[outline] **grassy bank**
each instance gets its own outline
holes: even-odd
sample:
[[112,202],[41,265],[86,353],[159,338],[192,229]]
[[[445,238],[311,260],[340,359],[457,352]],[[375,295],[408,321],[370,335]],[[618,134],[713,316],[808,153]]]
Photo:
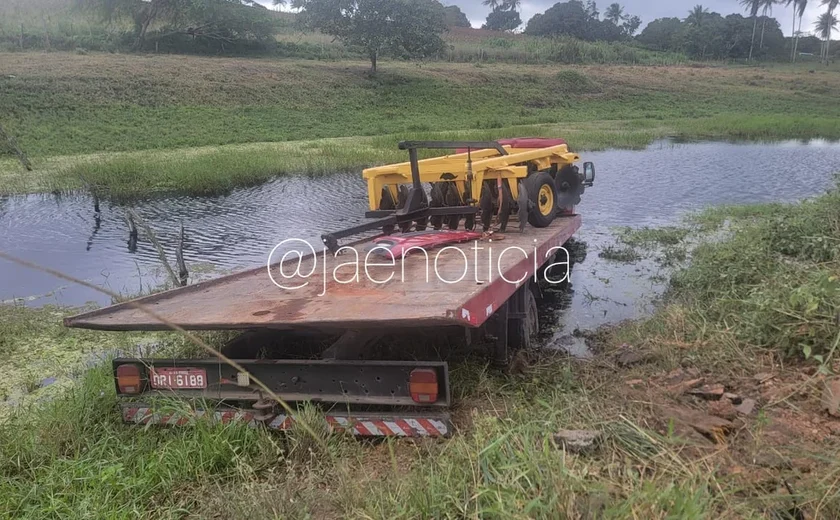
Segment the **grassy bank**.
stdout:
[[[714,209],[699,215],[686,230],[645,231],[623,235],[622,239],[642,251],[659,244],[673,248],[696,242],[690,266],[675,273],[667,299],[652,318],[601,331],[589,339],[597,351],[589,362],[550,355],[534,356],[524,374],[504,375],[477,360],[451,365],[457,404],[453,415],[459,433],[447,441],[365,443],[324,434],[317,443],[300,430],[280,437],[242,428],[203,425],[181,429],[126,429],[113,409],[114,391],[106,368],[90,370],[76,386],[35,413],[23,413],[0,426],[0,509],[15,516],[126,517],[138,514],[158,517],[403,518],[631,518],[837,518],[840,514],[839,421],[819,413],[819,398],[825,374],[838,373],[836,316],[840,310],[840,194],[834,192],[809,202]],[[551,436],[560,429],[600,430],[604,441],[589,454],[572,454],[556,448]],[[702,385],[719,385],[742,401],[755,400],[755,409],[741,414],[722,406],[730,403],[690,395]],[[20,342],[35,340],[27,327],[12,330]]]
[[[569,37],[548,38],[531,36],[520,33],[509,33],[479,29],[452,27],[442,36],[447,45],[446,50],[430,60],[463,63],[573,64],[675,65],[688,63],[688,58],[682,53],[650,51],[637,44],[625,42],[589,42]],[[276,37],[278,43],[277,54],[281,56],[322,60],[365,59],[363,55],[329,36],[320,33],[302,32],[293,22],[280,28]]]
[[413,132],[409,134],[241,144],[188,148],[46,157],[39,160],[35,171],[22,173],[16,159],[0,160],[0,193],[21,193],[72,190],[90,185],[102,187],[111,196],[119,198],[142,197],[156,192],[171,191],[200,195],[223,193],[237,187],[257,184],[283,174],[323,174],[344,171],[358,171],[366,166],[406,161],[405,153],[397,150],[397,143],[408,136],[418,139],[459,139],[486,140],[509,136],[564,136],[576,150],[599,150],[609,148],[642,148],[657,138],[676,137],[695,139],[739,139],[774,140],[820,136],[840,137],[840,131],[832,118],[819,118],[760,116],[736,118],[729,115],[711,118],[646,121],[636,120],[584,122],[565,125],[551,124],[515,126],[496,129],[435,132]]
[[198,193],[216,192],[288,172],[318,173],[359,167],[402,158],[394,144],[402,138],[487,138],[521,135],[563,135],[579,150],[618,146],[641,146],[660,136],[764,139],[840,137],[836,121],[840,113],[828,100],[840,95],[837,70],[775,69],[709,67],[558,67],[554,66],[385,63],[381,75],[371,79],[363,62],[332,63],[162,56],[4,54],[0,64],[0,113],[8,114],[2,122],[32,158],[37,171],[24,175],[11,157],[0,160],[3,192],[39,191],[77,187],[85,179],[121,194],[138,195],[157,188]]

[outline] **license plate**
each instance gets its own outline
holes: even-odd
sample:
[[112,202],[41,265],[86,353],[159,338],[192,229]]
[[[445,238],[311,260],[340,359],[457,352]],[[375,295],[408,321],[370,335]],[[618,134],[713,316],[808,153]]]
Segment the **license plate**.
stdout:
[[203,389],[207,387],[207,379],[205,369],[191,368],[173,368],[153,367],[150,372],[151,386],[156,389]]

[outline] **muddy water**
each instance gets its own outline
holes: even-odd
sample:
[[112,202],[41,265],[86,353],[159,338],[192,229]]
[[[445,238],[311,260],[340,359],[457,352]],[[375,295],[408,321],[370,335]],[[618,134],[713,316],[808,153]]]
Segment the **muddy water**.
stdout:
[[[588,255],[573,271],[572,290],[550,294],[543,312],[557,338],[577,328],[586,329],[643,315],[663,288],[653,261],[628,264],[606,261],[597,256],[600,249],[614,242],[613,231],[618,226],[657,226],[675,223],[687,212],[716,204],[798,200],[822,192],[833,184],[833,174],[840,172],[840,144],[814,141],[752,144],[658,142],[641,151],[608,151],[584,154],[597,165],[597,183],[584,194],[579,210],[585,220],[579,239],[587,245]],[[181,222],[186,229],[185,259],[193,274],[204,279],[234,270],[263,265],[271,248],[286,237],[314,239],[322,232],[360,223],[366,206],[365,187],[358,173],[316,177],[287,176],[257,187],[239,189],[220,197],[161,197],[133,204],[134,209],[154,228],[167,251],[173,253]],[[142,237],[135,251],[129,251],[123,205],[103,203],[99,217],[95,218],[92,199],[85,193],[59,195],[31,195],[0,198],[0,250],[72,275],[118,293],[135,294],[157,286],[165,280],[155,248]],[[110,303],[109,297],[0,260],[0,301],[24,300],[28,305]]]

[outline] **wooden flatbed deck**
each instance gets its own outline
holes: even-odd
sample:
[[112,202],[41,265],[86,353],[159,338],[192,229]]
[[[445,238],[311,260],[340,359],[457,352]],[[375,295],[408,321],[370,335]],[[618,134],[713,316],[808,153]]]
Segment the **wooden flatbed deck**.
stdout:
[[[479,327],[547,260],[546,255],[551,248],[560,247],[580,228],[580,216],[557,217],[546,229],[527,226],[523,234],[516,229],[505,232],[503,240],[479,241],[477,253],[473,242],[452,246],[464,253],[449,249],[438,256],[440,249],[430,250],[428,260],[420,253],[408,256],[404,261],[404,276],[400,258],[394,267],[372,266],[365,272],[365,249],[370,243],[354,245],[359,252],[359,281],[343,284],[335,280],[350,280],[356,267],[342,264],[356,260],[353,254],[336,257],[319,253],[315,272],[304,280],[284,280],[279,276],[280,263],[271,266],[276,280],[289,288],[308,281],[306,286],[295,290],[283,289],[274,284],[264,267],[153,295],[65,319],[65,326],[101,330],[169,330],[168,326],[142,310],[139,306],[147,307],[170,322],[190,330],[256,329],[361,329],[453,325]],[[303,260],[300,271],[307,274],[312,268],[313,258]],[[295,260],[283,264],[284,271],[290,273],[299,261]],[[452,283],[441,282],[435,271],[435,256],[440,277],[449,281],[458,280],[467,271],[462,280]],[[383,281],[393,272],[393,279],[387,283],[375,283],[371,280]],[[507,282],[523,279],[519,284]]]

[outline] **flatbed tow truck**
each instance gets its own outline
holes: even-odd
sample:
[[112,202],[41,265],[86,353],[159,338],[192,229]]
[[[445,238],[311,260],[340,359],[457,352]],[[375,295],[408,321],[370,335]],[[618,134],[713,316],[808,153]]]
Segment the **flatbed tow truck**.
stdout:
[[[509,192],[501,183],[531,176],[517,165],[516,177],[507,177],[496,163],[479,182],[483,192],[494,195],[481,212],[472,210],[479,201],[468,196],[434,210],[428,202],[409,209],[413,195],[397,187],[392,192],[399,201],[388,215],[382,208],[371,209],[373,224],[323,236],[325,250],[304,249],[273,263],[271,255],[264,267],[165,292],[67,318],[65,326],[110,331],[167,331],[171,324],[193,331],[238,330],[257,339],[232,343],[221,352],[236,360],[243,372],[218,359],[113,359],[114,378],[124,422],[136,424],[184,425],[203,417],[223,422],[242,421],[281,431],[292,427],[295,417],[254,382],[258,380],[292,407],[307,402],[319,404],[331,429],[361,436],[448,436],[453,432],[448,412],[452,399],[447,363],[438,359],[367,360],[372,345],[392,333],[411,335],[430,328],[463,329],[466,343],[484,346],[496,364],[506,364],[515,350],[529,347],[538,324],[535,294],[540,283],[561,283],[568,274],[569,254],[563,247],[582,225],[571,207],[552,206],[547,225],[508,230],[502,235],[484,212],[498,218]],[[484,232],[454,238],[446,247],[382,255],[395,227],[414,237],[439,237],[457,233],[455,216],[469,220],[470,212],[486,223]],[[267,359],[259,354],[261,338],[285,332],[332,338],[315,356],[307,359]],[[584,173],[551,194],[553,202],[578,198],[583,186],[594,180],[594,166],[587,162]],[[465,145],[469,172],[473,147],[486,157],[488,148],[517,153],[514,145],[494,143],[445,143],[445,148]],[[417,186],[424,161],[461,161],[463,153],[422,161],[412,152],[407,180]],[[375,178],[381,173],[392,183],[395,173],[378,169],[370,174],[372,198],[392,188]],[[443,180],[463,193],[475,188],[476,176],[464,175],[462,186],[457,184],[459,176],[450,172]],[[182,399],[190,403],[187,411],[155,408],[159,397]],[[382,227],[385,234],[339,246],[336,240]],[[552,171],[551,158],[558,153],[556,141],[546,156],[534,152],[532,141],[524,152],[544,160],[543,166]],[[422,231],[429,215],[449,224],[449,230]],[[540,211],[541,203],[520,198],[527,211]],[[514,206],[520,218],[528,219],[528,213]],[[528,190],[520,179],[519,194]]]

